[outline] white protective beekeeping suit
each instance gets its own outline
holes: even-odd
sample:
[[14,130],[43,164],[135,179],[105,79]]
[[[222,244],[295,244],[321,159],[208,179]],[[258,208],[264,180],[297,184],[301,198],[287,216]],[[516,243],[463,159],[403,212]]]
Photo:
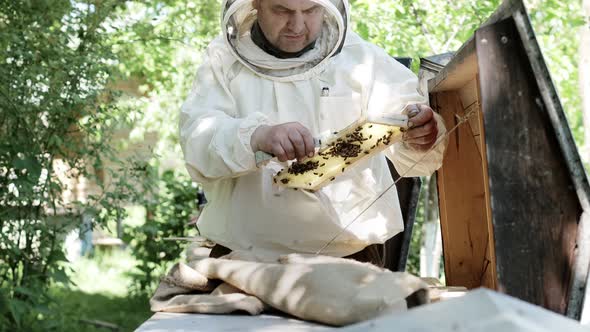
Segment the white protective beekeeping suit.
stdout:
[[[202,235],[233,250],[282,253],[298,252],[309,253],[317,251],[393,183],[384,155],[378,155],[360,163],[317,192],[281,190],[272,185],[272,175],[285,165],[275,161],[262,168],[256,167],[250,139],[255,129],[262,124],[270,125],[296,121],[304,125],[316,136],[342,129],[363,115],[375,113],[400,113],[408,103],[423,103],[426,99],[417,92],[418,83],[415,75],[379,48],[365,41],[348,29],[348,2],[344,0],[314,0],[325,8],[324,27],[313,48],[298,58],[280,59],[266,53],[251,41],[250,30],[257,17],[251,0],[230,0],[223,3],[222,24],[223,33],[208,46],[204,62],[198,71],[192,91],[183,106],[180,119],[180,139],[189,173],[195,181],[202,183],[209,203],[201,215],[198,225]],[[396,189],[391,189],[359,217],[348,229],[322,252],[327,255],[345,256],[361,250],[369,244],[383,242],[404,229]],[[384,153],[402,174],[424,154],[397,143]],[[441,166],[444,143],[440,145],[409,172],[407,176],[429,175]],[[440,141],[445,131],[443,123],[437,117]],[[323,87],[329,87],[329,97],[320,97]]]

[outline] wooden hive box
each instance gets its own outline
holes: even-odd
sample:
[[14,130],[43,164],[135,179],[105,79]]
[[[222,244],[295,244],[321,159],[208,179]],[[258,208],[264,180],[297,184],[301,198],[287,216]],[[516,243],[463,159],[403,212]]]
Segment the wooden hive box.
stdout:
[[491,17],[457,53],[451,61],[428,84],[432,107],[443,116],[448,129],[453,128],[466,114],[473,114],[449,136],[448,147],[443,166],[437,173],[446,280],[448,286],[485,287],[497,290],[577,319],[581,314],[588,270],[588,227],[584,211],[588,211],[590,191],[587,178],[559,100],[540,51],[525,8],[520,0],[509,0]]

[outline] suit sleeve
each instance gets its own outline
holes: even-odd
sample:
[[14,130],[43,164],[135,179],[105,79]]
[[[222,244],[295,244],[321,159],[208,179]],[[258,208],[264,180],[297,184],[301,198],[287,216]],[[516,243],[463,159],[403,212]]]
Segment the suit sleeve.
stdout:
[[[373,64],[373,77],[368,104],[368,112],[379,113],[401,113],[408,104],[427,104],[427,99],[419,93],[418,79],[414,73],[398,62],[382,50],[377,49]],[[437,122],[438,132],[437,140],[432,151],[421,151],[415,150],[402,142],[396,143],[383,152],[391,160],[399,174],[408,177],[427,176],[439,169],[442,163],[447,143],[445,126],[441,116],[435,113],[435,118]]]
[[199,68],[191,92],[182,106],[179,120],[180,142],[184,155],[185,162],[188,172],[194,180],[201,183],[239,176],[256,170],[254,152],[250,144],[251,135],[257,127],[263,124],[268,124],[268,118],[262,113],[257,111],[249,112],[246,117],[239,117],[235,101],[229,89],[223,66],[224,60],[216,49],[209,47],[203,63]]

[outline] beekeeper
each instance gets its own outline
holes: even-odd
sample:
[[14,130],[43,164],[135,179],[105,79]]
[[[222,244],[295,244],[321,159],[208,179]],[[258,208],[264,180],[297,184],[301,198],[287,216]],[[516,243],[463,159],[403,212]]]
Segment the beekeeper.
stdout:
[[[363,40],[349,28],[349,5],[347,0],[226,0],[222,6],[222,34],[209,45],[190,94],[182,107],[180,119],[180,140],[188,171],[193,179],[203,185],[208,202],[198,222],[201,235],[217,243],[211,256],[218,256],[233,250],[251,250],[257,253],[315,253],[356,217],[355,222],[323,250],[322,254],[367,261],[380,265],[382,261],[375,247],[403,230],[403,222],[396,190],[391,190],[375,201],[393,182],[385,157],[391,160],[400,174],[411,176],[427,176],[440,167],[445,145],[434,143],[443,140],[444,125],[428,106],[421,105],[427,100],[419,94],[416,76],[378,47]],[[334,181],[317,192],[282,190],[273,185],[272,176],[290,161],[314,155],[313,138],[344,128],[364,115],[400,113],[405,110],[411,113],[411,129],[405,132],[404,141],[373,157],[350,168]],[[259,150],[274,154],[278,160],[260,168],[255,165],[255,152]]]

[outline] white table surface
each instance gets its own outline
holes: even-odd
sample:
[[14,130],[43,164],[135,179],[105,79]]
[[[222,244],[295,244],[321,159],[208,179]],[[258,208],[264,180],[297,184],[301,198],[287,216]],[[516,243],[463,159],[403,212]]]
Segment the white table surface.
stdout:
[[590,332],[590,328],[575,321],[542,308],[503,294],[484,289],[467,292],[465,296],[418,307],[405,312],[391,314],[371,320],[341,328],[335,328],[283,317],[268,315],[253,316],[245,315],[216,315],[157,313],[139,327],[136,331],[147,332],[174,331],[176,332],[229,331],[285,332],[314,331],[378,332],[401,331],[424,332],[428,331],[445,332],[459,332],[463,331],[476,332]]

